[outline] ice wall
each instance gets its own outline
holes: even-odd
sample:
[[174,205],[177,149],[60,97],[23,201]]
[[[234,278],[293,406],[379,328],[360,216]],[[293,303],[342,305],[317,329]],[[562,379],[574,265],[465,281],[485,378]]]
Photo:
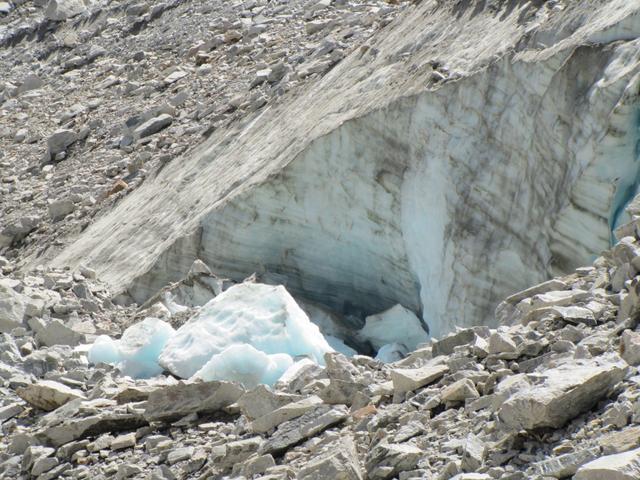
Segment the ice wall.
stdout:
[[436,337],[459,325],[492,324],[494,307],[502,297],[556,273],[585,263],[609,245],[612,228],[637,181],[637,101],[640,64],[640,4],[620,0],[561,3],[502,2],[491,8],[481,1],[457,3],[424,0],[303,92],[293,92],[243,124],[221,129],[190,155],[170,164],[81,234],[80,238],[56,259],[55,264],[90,263],[106,281],[141,303],[161,287],[184,276],[195,258],[201,258],[216,272],[238,280],[257,270],[280,273],[293,295],[362,317],[401,304],[423,317]]

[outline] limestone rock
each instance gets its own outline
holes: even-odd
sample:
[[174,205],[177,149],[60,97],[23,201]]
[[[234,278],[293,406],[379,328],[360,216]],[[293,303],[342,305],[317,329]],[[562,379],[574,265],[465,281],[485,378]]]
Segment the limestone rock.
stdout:
[[[54,132],[47,140],[48,156],[50,160],[55,160],[56,156],[66,151],[69,146],[70,146],[78,140],[77,134],[71,130],[61,129]],[[58,5],[58,0],[50,0],[48,9],[53,5]],[[68,1],[72,4],[75,2],[81,3],[80,0],[62,0],[62,5]]]
[[135,447],[136,443],[136,436],[135,431],[131,433],[124,434],[117,437],[111,442],[110,447],[113,450],[119,450],[128,448]]
[[441,397],[443,402],[461,402],[467,399],[474,399],[480,396],[473,382],[469,379],[461,379],[446,387],[442,390]]
[[373,480],[393,478],[403,471],[412,470],[423,455],[422,450],[410,444],[392,444],[382,443],[374,448],[367,457],[366,462],[367,477]]
[[307,412],[315,409],[317,406],[322,404],[322,400],[317,396],[312,396],[293,402],[291,402],[264,415],[255,419],[249,426],[252,431],[258,433],[265,433],[286,421],[302,416]]
[[515,352],[517,347],[514,341],[510,337],[505,334],[498,332],[496,332],[490,336],[488,342],[488,354],[495,354]]
[[43,380],[23,388],[19,388],[16,392],[19,396],[32,405],[43,410],[50,411],[55,409],[74,399],[84,399],[85,397],[81,391],[71,388],[63,384],[49,380]]
[[348,415],[348,409],[344,406],[328,406],[322,405],[298,418],[281,424],[276,431],[262,446],[260,452],[262,454],[277,454],[282,452],[292,446],[323,431],[331,426],[343,421]]
[[86,9],[86,7],[82,0],[49,0],[45,12],[45,17],[50,20],[57,21],[63,21],[83,13]]
[[49,210],[48,208],[50,218],[54,221],[60,220],[71,213],[75,210],[75,204],[69,199],[61,199],[51,202],[49,205]]
[[237,403],[244,415],[251,420],[264,416],[279,408],[302,399],[299,395],[293,395],[280,392],[273,392],[272,389],[265,385],[258,385],[258,386],[244,393]]
[[635,480],[640,478],[640,449],[636,449],[628,452],[601,457],[586,464],[579,468],[573,478],[575,480]]
[[305,465],[298,473],[297,477],[301,480],[322,480],[326,479],[347,480],[362,480],[363,476],[361,470],[355,445],[351,437],[346,437],[340,439],[334,447],[329,450],[329,452],[313,460]]
[[551,458],[537,463],[533,466],[535,470],[539,475],[553,477],[559,479],[569,477],[575,474],[579,467],[600,457],[600,448],[597,447],[589,449],[581,450]]
[[192,457],[194,453],[195,448],[190,446],[188,447],[183,447],[170,451],[167,457],[167,461],[171,466],[177,463],[188,459]]
[[2,282],[0,280],[0,333],[6,333],[17,327],[22,326],[24,320],[26,308],[21,296],[11,288]]
[[617,383],[624,378],[626,367],[621,362],[592,360],[565,364],[545,372],[542,383],[519,391],[504,402],[499,411],[499,417],[507,425],[512,428],[531,430],[542,427],[560,427],[579,414],[593,407]]
[[167,421],[179,418],[194,413],[210,413],[221,410],[235,402],[240,398],[244,391],[239,385],[227,382],[212,381],[212,382],[191,383],[181,382],[179,384],[157,389],[149,394],[144,415],[149,421]]
[[622,358],[631,365],[636,365],[640,364],[640,333],[627,330],[622,333],[620,347]]
[[138,139],[144,138],[154,134],[166,128],[171,125],[173,121],[173,117],[166,113],[150,119],[135,129],[134,133]]
[[476,334],[473,329],[464,329],[448,335],[443,338],[432,343],[432,348],[433,356],[435,357],[439,355],[450,355],[456,346],[465,345],[472,343],[476,336]]
[[391,371],[391,377],[394,389],[398,393],[403,393],[413,391],[417,389],[439,380],[450,369],[445,365],[428,365],[424,367],[415,369],[395,369]]
[[486,456],[487,450],[486,444],[479,438],[475,435],[471,434],[467,436],[463,449],[463,454],[461,466],[464,471],[471,472],[476,471],[482,466]]
[[235,464],[243,462],[252,455],[259,450],[264,441],[261,437],[253,437],[245,439],[229,442],[225,445],[224,453],[214,460],[217,465],[226,470],[234,466]]
[[620,431],[616,431],[606,434],[599,438],[598,443],[602,448],[602,452],[606,455],[608,455],[620,453],[640,447],[640,426],[633,426]]

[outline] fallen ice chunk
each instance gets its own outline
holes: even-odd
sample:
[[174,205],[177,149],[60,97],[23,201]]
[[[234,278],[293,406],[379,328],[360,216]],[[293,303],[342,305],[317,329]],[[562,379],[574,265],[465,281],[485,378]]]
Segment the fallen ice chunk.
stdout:
[[392,363],[402,359],[406,356],[408,352],[406,346],[402,344],[398,343],[393,343],[382,346],[375,357],[375,359],[384,363]]
[[294,363],[290,355],[283,353],[268,355],[248,344],[230,345],[220,353],[213,356],[194,376],[205,381],[220,380],[227,380],[240,382],[247,388],[252,388],[260,384],[273,385],[288,368]]
[[[159,358],[159,364],[181,378],[190,378],[211,360],[231,346],[247,344],[266,355],[285,354],[291,357],[305,355],[322,364],[324,354],[333,350],[315,325],[311,323],[306,315],[283,286],[275,286],[253,283],[243,283],[230,288],[204,305],[199,313],[178,329],[175,336],[168,341]],[[208,374],[213,370],[217,372],[224,370],[231,364],[230,358],[237,359],[237,350],[232,350],[203,370],[203,374]],[[251,363],[256,359],[255,355],[251,354]]]
[[118,348],[118,342],[106,335],[99,335],[89,350],[87,355],[89,363],[96,364],[101,363],[116,364],[121,360]]
[[409,351],[414,351],[419,344],[427,342],[429,338],[429,334],[425,331],[423,322],[411,311],[401,305],[397,304],[386,311],[366,317],[365,326],[358,333],[359,338],[364,341],[369,341],[374,348],[380,350],[384,345],[395,343],[400,343],[405,345]]
[[158,363],[158,357],[167,342],[176,332],[167,322],[154,318],[147,318],[142,321],[133,325],[125,330],[120,340],[114,340],[107,336],[103,335],[97,338],[88,353],[88,360],[92,363],[107,363],[115,365],[121,370],[123,374],[135,378],[149,378],[160,374],[163,369]]

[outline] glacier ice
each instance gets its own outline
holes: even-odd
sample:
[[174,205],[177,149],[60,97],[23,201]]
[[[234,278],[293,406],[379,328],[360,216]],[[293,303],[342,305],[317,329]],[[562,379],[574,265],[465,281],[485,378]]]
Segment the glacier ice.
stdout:
[[408,352],[406,347],[404,344],[396,343],[390,343],[382,346],[378,351],[375,359],[384,363],[392,363],[396,361],[400,360],[404,358]]
[[115,365],[121,370],[123,374],[135,378],[149,378],[160,374],[163,369],[158,363],[158,358],[167,341],[177,332],[168,323],[155,318],[147,318],[126,329],[119,340],[114,340],[105,335],[98,336],[88,353],[88,360],[92,363],[107,363]]
[[414,350],[419,344],[427,342],[430,337],[424,328],[424,324],[413,312],[399,304],[377,314],[366,317],[365,326],[357,334],[360,339],[369,342],[377,351],[386,345],[397,343],[403,344],[405,352]]
[[[317,327],[310,320],[283,286],[274,286],[255,283],[244,283],[233,286],[204,305],[200,312],[186,322],[166,344],[159,358],[160,365],[181,378],[189,378],[196,374],[204,378],[219,378],[224,372],[226,379],[252,382],[257,379],[247,374],[243,362],[255,364],[268,360],[268,366],[261,370],[261,378],[272,381],[277,372],[283,373],[296,356],[307,356],[317,363],[324,364],[323,354],[333,351]],[[283,354],[289,357],[285,362]]]
[[325,335],[325,339],[332,349],[349,357],[355,356],[358,352],[354,349],[347,345],[342,339],[329,335]]
[[246,388],[252,388],[260,384],[273,385],[289,367],[293,365],[293,360],[291,356],[285,353],[280,353],[268,355],[248,344],[236,344],[228,347],[218,354],[214,355],[203,367],[194,374],[194,378],[206,381],[219,380],[231,380],[239,382]]
[[[611,229],[637,180],[637,97],[640,68],[640,6],[626,1],[595,5],[588,13],[570,1],[564,10],[525,28],[516,10],[497,16],[487,6],[471,16],[452,16],[434,0],[422,2],[400,22],[394,22],[377,36],[375,57],[354,51],[304,93],[284,98],[246,123],[222,128],[197,149],[144,183],[93,224],[54,261],[60,266],[89,262],[107,282],[141,304],[167,283],[181,279],[197,257],[218,273],[237,281],[261,268],[287,277],[287,288],[295,295],[345,313],[359,310],[364,316],[400,303],[423,318],[433,336],[441,336],[458,325],[495,324],[494,307],[504,296],[585,263],[610,244]],[[434,84],[428,79],[434,52],[453,77]]]

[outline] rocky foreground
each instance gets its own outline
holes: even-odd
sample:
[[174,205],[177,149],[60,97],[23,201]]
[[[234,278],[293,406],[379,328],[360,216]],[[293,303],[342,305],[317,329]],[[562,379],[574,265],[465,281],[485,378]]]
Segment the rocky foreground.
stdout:
[[262,385],[247,390],[237,383],[179,381],[170,375],[135,381],[106,364],[88,365],[84,342],[98,333],[116,334],[120,325],[164,308],[158,303],[139,310],[115,306],[91,271],[36,271],[26,275],[13,273],[13,263],[3,258],[0,285],[1,354],[0,423],[0,478],[118,478],[172,479],[176,478],[349,479],[451,479],[464,480],[573,478],[577,480],[637,479],[640,469],[640,333],[636,331],[639,311],[640,217],[618,229],[620,242],[589,266],[511,296],[498,307],[497,317],[506,324],[498,329],[479,327],[464,329],[422,346],[397,363],[384,364],[364,355],[325,354],[326,369],[308,360],[299,361],[271,388]]

